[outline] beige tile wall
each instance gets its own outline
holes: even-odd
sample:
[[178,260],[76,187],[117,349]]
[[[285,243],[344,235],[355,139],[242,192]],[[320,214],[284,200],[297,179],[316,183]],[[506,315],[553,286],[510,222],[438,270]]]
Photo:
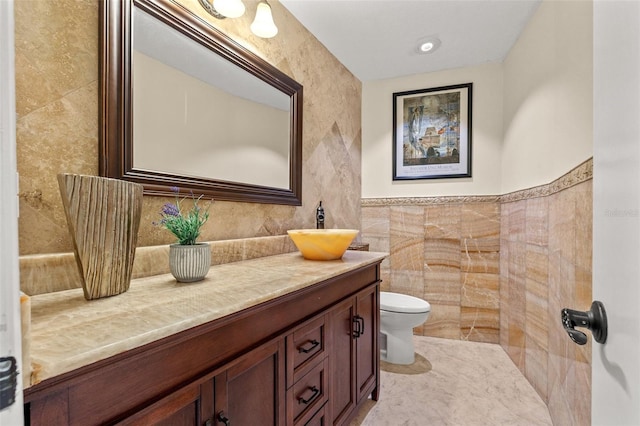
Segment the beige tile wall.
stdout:
[[[94,175],[98,174],[99,96],[99,6],[103,0],[61,0],[49,1],[15,0],[15,36],[17,135],[17,163],[20,180],[19,248],[21,256],[51,253],[67,253],[73,250],[55,176],[59,173],[74,173]],[[240,19],[217,20],[207,15],[196,0],[177,0],[240,43],[304,85],[303,152],[303,203],[300,207],[217,201],[211,206],[211,218],[202,231],[202,241],[212,241],[283,235],[287,229],[315,226],[315,208],[321,199],[325,207],[327,227],[360,228],[361,111],[361,83],[334,57],[276,0],[270,2],[279,32],[273,39],[261,39],[251,34],[249,27],[258,0],[244,0],[248,12]],[[144,196],[138,246],[152,246],[173,243],[173,238],[167,231],[152,225],[168,198]]]
[[413,331],[417,334],[454,339],[499,343],[548,405],[554,424],[579,425],[590,423],[591,341],[584,346],[576,346],[568,337],[561,326],[560,311],[564,306],[585,311],[591,305],[592,231],[592,160],[588,160],[550,184],[496,197],[455,197],[364,199],[362,203],[362,236],[373,251],[390,251],[390,258],[384,262],[382,289],[421,297],[430,302],[432,309],[430,320]]
[[506,195],[502,205],[501,258],[501,328],[500,343],[547,404],[555,424],[580,425],[591,423],[591,394],[585,390],[591,389],[591,339],[585,346],[578,346],[569,339],[561,324],[560,311],[565,307],[582,310],[589,309],[592,299],[592,180],[588,177],[592,172],[592,163],[588,162],[572,172],[574,179],[567,188],[543,188],[534,198],[520,197],[515,194]]
[[499,197],[455,197],[388,199],[363,199],[362,240],[370,244],[370,250],[390,252],[390,256],[383,264],[383,278],[382,289],[412,295],[428,300],[432,307],[430,318],[423,326],[417,328],[415,332],[422,335],[495,343],[499,342],[499,254],[500,212]]

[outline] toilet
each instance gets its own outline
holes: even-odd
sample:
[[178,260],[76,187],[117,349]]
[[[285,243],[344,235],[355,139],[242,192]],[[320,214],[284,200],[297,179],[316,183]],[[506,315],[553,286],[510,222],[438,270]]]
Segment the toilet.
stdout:
[[380,292],[380,354],[381,360],[394,364],[412,364],[414,360],[413,328],[422,324],[428,319],[432,307],[427,301],[411,296],[397,293],[385,292]]

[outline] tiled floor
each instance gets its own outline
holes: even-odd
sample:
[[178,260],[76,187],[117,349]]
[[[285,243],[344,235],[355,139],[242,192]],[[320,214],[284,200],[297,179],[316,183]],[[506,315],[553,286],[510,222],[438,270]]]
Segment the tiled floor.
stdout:
[[415,336],[416,361],[412,366],[402,367],[384,363],[381,367],[381,390],[379,402],[368,401],[350,426],[365,425],[385,426],[390,425],[450,425],[461,426],[484,425],[507,425],[511,426],[548,425],[552,424],[546,405],[499,345]]

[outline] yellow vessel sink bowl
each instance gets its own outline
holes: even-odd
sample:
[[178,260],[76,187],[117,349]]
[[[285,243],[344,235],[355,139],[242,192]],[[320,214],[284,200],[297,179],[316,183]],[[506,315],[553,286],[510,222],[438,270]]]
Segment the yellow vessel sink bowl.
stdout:
[[350,229],[301,229],[297,230],[291,230],[287,231],[290,237],[304,258],[310,260],[335,260],[341,258],[359,231]]

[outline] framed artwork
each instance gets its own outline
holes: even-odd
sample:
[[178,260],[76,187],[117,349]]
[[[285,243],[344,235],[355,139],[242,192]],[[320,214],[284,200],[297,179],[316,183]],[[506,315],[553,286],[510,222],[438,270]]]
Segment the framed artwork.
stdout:
[[393,180],[453,178],[462,178],[471,177],[472,91],[472,83],[393,93]]

